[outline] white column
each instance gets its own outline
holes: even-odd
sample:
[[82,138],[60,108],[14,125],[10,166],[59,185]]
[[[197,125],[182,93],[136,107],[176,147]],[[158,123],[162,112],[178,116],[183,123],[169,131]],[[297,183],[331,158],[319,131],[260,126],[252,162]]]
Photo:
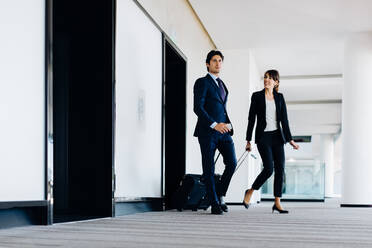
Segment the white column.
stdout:
[[322,140],[321,149],[321,159],[325,164],[325,196],[328,197],[332,197],[334,196],[334,192],[333,188],[334,184],[334,144],[333,135],[322,135],[322,137],[321,142]]
[[372,135],[372,70],[372,32],[367,33],[361,33],[353,34],[347,41],[345,45],[344,80],[345,84],[343,98],[343,118],[342,122],[343,136],[343,157],[342,161],[343,169],[342,176],[343,180],[342,191],[342,204],[361,205],[372,205],[372,151],[371,147]]

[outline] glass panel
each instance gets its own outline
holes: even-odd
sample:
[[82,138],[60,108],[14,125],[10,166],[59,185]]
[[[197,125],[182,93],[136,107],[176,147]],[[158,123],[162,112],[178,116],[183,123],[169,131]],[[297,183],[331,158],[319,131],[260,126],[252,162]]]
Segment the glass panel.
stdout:
[[[282,199],[305,199],[320,200],[324,199],[325,191],[324,179],[325,171],[325,164],[317,160],[298,160],[294,161],[286,161],[285,170],[285,178],[283,188],[283,192]],[[262,187],[262,199],[273,199],[273,187],[274,173]]]

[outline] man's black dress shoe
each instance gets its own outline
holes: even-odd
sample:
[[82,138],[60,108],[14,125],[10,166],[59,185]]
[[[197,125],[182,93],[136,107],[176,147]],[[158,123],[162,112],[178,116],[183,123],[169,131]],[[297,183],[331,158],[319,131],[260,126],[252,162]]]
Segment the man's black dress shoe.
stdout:
[[219,198],[220,202],[220,206],[222,210],[222,211],[227,212],[228,212],[228,208],[225,202],[224,203],[224,199],[223,196],[220,196]]
[[221,208],[219,205],[215,205],[211,207],[211,214],[220,215],[224,214],[223,213],[222,209]]

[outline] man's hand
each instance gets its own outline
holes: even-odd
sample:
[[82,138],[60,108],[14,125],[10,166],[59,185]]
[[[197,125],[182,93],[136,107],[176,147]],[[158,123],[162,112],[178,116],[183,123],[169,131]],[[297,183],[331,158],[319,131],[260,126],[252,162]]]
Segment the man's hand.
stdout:
[[227,125],[226,123],[218,123],[214,128],[214,129],[222,134],[229,132],[230,130]]

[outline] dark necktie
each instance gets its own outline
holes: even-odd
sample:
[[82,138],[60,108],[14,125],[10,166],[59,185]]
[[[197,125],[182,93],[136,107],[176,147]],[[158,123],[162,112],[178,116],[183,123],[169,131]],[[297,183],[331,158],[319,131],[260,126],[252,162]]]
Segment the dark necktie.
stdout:
[[218,83],[219,87],[220,95],[223,101],[225,101],[226,94],[225,91],[222,81],[220,78],[217,78],[216,80]]

